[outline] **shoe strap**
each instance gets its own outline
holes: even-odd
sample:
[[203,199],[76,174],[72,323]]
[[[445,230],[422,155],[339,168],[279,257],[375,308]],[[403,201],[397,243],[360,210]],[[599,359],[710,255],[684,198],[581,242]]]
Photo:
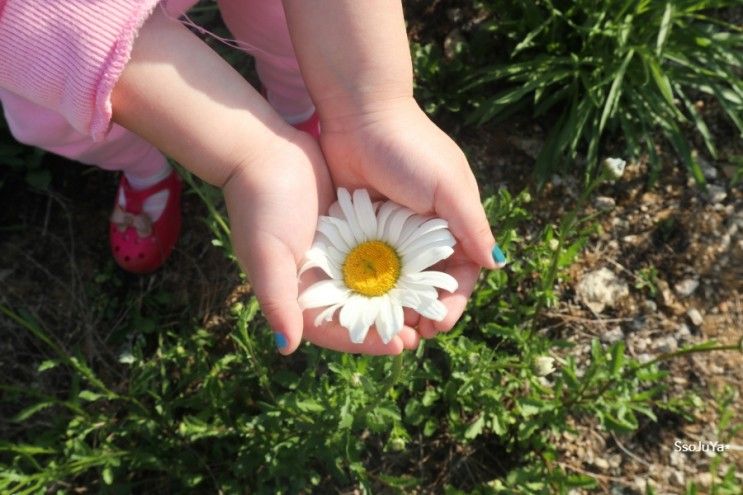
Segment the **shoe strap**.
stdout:
[[139,214],[143,211],[144,202],[150,197],[161,190],[167,190],[172,192],[177,186],[178,177],[175,171],[172,171],[167,177],[153,185],[141,190],[136,190],[132,187],[124,174],[121,175],[120,186],[124,193],[125,203],[125,210],[130,213]]

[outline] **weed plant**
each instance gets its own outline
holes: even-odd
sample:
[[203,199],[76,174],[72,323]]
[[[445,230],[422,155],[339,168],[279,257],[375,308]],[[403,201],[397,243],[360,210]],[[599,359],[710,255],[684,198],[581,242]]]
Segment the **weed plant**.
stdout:
[[596,174],[601,148],[607,144],[633,158],[646,156],[652,166],[651,182],[660,169],[657,137],[663,135],[699,184],[705,182],[692,144],[687,141],[687,130],[693,130],[710,156],[717,159],[718,150],[705,117],[705,105],[719,108],[729,118],[731,136],[738,139],[743,136],[743,28],[733,19],[741,14],[739,1],[651,0],[578,0],[502,1],[479,0],[461,3],[468,13],[446,40],[447,52],[430,42],[417,45],[414,52],[419,80],[418,92],[430,111],[468,109],[468,120],[472,125],[502,119],[526,111],[548,130],[544,145],[535,163],[539,178],[549,177],[557,164],[568,165],[585,161],[586,179]]
[[[663,360],[684,353],[734,348],[709,343],[641,364],[625,355],[623,341],[607,347],[594,340],[588,360],[580,362],[571,355],[570,344],[540,327],[542,310],[555,304],[560,281],[593,230],[593,219],[571,213],[559,224],[546,227],[529,243],[519,234],[529,220],[527,191],[513,197],[502,189],[484,202],[490,221],[499,227],[499,239],[513,260],[506,270],[488,272],[474,294],[469,310],[451,332],[425,343],[417,351],[392,358],[343,355],[305,345],[291,359],[278,356],[254,298],[233,305],[225,332],[167,324],[158,317],[174,313],[167,298],[151,300],[148,315],[133,315],[133,324],[126,348],[105,379],[78,353],[64,350],[23,307],[0,306],[1,315],[38,341],[47,350],[35,365],[39,376],[55,375],[55,380],[0,384],[2,400],[18,407],[9,424],[13,435],[0,441],[0,493],[74,493],[82,489],[105,493],[324,493],[341,488],[359,487],[365,492],[446,491],[450,493],[566,493],[570,488],[599,486],[591,476],[567,470],[560,462],[554,441],[582,416],[594,416],[602,428],[621,434],[635,432],[642,423],[656,421],[661,412],[691,419],[700,402],[696,394],[668,395]],[[229,256],[226,225],[212,188],[192,182],[192,187],[209,205],[210,225]],[[45,387],[42,383],[69,384],[61,389]]]

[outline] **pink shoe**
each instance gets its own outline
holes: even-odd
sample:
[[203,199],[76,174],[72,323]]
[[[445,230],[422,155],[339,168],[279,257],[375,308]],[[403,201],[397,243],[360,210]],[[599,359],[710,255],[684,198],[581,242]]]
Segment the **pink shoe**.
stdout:
[[[176,172],[172,171],[170,175],[161,181],[145,189],[137,191],[131,187],[124,174],[122,174],[113,212],[110,218],[110,245],[114,259],[125,270],[135,273],[149,273],[159,268],[171,253],[179,236],[181,225],[180,197],[182,188],[182,181]],[[165,208],[157,220],[153,222],[151,218],[144,213],[143,206],[146,200],[155,194],[165,190],[169,192]],[[124,207],[120,206],[119,200],[123,193]]]

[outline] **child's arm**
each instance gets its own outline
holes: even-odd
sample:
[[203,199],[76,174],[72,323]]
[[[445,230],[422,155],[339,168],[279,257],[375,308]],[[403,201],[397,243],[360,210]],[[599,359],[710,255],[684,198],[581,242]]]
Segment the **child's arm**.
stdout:
[[[250,85],[222,59],[179,23],[156,12],[141,29],[130,60],[114,90],[112,98],[114,119],[147,139],[201,178],[223,188],[231,221],[233,242],[238,257],[247,271],[266,318],[274,331],[282,334],[287,343],[280,351],[286,354],[294,351],[302,340],[304,323],[297,301],[298,287],[297,266],[312,243],[318,212],[326,210],[334,194],[320,149],[311,137],[288,126]],[[319,329],[309,324],[303,336],[309,340],[336,350],[373,353],[395,353],[403,349],[403,339],[397,339],[386,346],[376,337],[361,345],[351,344],[346,331],[329,325]],[[408,328],[402,335],[410,347],[416,343],[414,331]]]
[[438,324],[423,320],[418,327],[424,336],[450,328],[460,315],[473,288],[480,266],[496,267],[491,255],[494,240],[479,198],[478,187],[464,155],[457,145],[428,119],[413,100],[413,74],[401,3],[397,0],[283,0],[291,35],[304,77],[318,110],[322,127],[321,145],[333,179],[337,186],[370,188],[419,212],[433,212],[449,221],[450,227],[459,242],[456,256],[448,261],[446,269],[459,280],[460,289],[455,294],[441,296],[449,308],[448,319]]

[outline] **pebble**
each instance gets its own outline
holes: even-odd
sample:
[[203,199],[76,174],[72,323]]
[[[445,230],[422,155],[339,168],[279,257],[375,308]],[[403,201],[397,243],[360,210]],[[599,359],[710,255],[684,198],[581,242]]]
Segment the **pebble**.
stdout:
[[707,192],[709,200],[714,204],[720,203],[727,198],[727,193],[723,187],[712,184],[707,185]]
[[689,338],[691,336],[691,332],[687,324],[682,322],[683,323],[680,323],[676,331],[675,335],[677,339],[681,340]]
[[696,278],[687,278],[675,284],[674,287],[675,291],[682,297],[687,297],[691,295],[699,286],[699,280]]
[[578,283],[576,289],[576,294],[579,300],[596,313],[602,312],[607,306],[614,307],[619,300],[629,295],[629,289],[627,283],[620,279],[612,272],[605,267],[598,270],[585,274]]
[[679,486],[684,486],[685,482],[685,477],[683,472],[678,470],[673,470],[675,471],[672,471],[669,477],[669,482],[674,485]]
[[600,458],[595,458],[593,461],[593,465],[599,469],[604,470],[608,470],[609,468],[609,463],[606,459],[602,458],[598,457]]
[[654,346],[657,352],[664,353],[669,353],[677,351],[678,345],[677,340],[672,336],[667,336],[657,340],[656,341]]
[[615,208],[616,202],[613,197],[605,196],[599,196],[595,198],[594,203],[595,207],[601,211],[609,211]]
[[621,464],[622,460],[622,458],[621,454],[615,454],[610,457],[609,458],[608,460],[610,467],[614,468],[618,468]]
[[647,353],[642,353],[637,356],[637,359],[641,365],[651,361],[653,358],[653,356]]
[[652,300],[648,299],[648,300],[643,301],[642,306],[643,310],[648,313],[653,313],[657,312],[657,304]]
[[700,312],[695,308],[692,308],[687,311],[687,315],[691,321],[695,326],[701,326],[704,320]]
[[600,339],[603,343],[608,344],[613,344],[618,341],[624,339],[624,335],[622,330],[620,326],[614,326],[614,327],[600,335]]

